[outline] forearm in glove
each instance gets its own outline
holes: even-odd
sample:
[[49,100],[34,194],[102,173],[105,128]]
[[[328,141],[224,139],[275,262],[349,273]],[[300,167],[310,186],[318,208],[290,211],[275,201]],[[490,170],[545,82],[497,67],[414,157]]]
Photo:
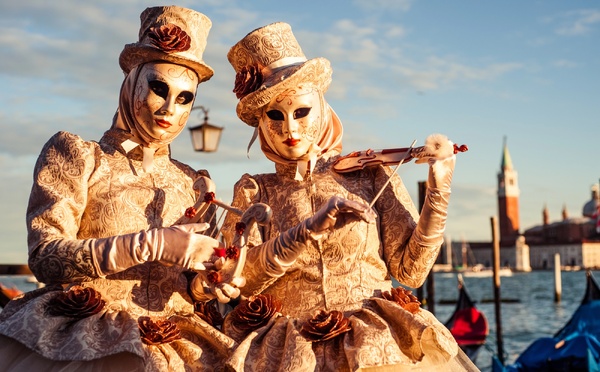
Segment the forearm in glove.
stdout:
[[446,224],[447,212],[451,190],[450,188],[456,157],[454,155],[446,159],[441,160],[429,159],[430,166],[425,200],[413,238],[421,245],[426,246],[436,246],[442,244]]
[[153,229],[136,233],[105,238],[88,240],[94,265],[99,275],[104,276],[122,271],[133,266],[149,261],[160,261],[166,264],[178,265],[186,269],[199,270],[206,269],[202,263],[208,261],[215,249],[219,247],[219,241],[196,232],[205,231],[209,224],[199,223],[196,224],[178,225],[170,227]]

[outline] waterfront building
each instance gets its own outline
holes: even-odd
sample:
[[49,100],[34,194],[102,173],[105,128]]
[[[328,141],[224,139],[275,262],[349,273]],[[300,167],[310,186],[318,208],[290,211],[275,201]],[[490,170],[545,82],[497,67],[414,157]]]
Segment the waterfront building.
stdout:
[[[500,169],[497,178],[498,217],[500,245],[500,265],[518,271],[553,269],[555,255],[559,253],[561,268],[566,269],[600,269],[600,188],[598,184],[592,186],[591,199],[583,204],[581,217],[571,217],[565,206],[562,210],[560,220],[552,222],[547,206],[543,206],[541,216],[541,224],[520,231],[519,210],[519,193],[518,178],[505,139],[503,145]],[[455,241],[443,247],[443,253],[438,258],[438,264],[448,264],[450,257],[462,257],[461,264],[467,260],[470,266],[478,264],[487,267],[492,266],[492,242]]]

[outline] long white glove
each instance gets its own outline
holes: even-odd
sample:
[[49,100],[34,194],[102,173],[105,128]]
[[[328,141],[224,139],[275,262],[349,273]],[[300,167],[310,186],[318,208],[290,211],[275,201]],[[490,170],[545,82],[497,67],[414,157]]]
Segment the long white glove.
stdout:
[[130,234],[89,240],[94,265],[99,275],[104,276],[122,271],[130,267],[149,261],[159,261],[166,264],[178,265],[186,269],[199,270],[206,269],[202,263],[208,261],[215,249],[220,245],[218,241],[208,236],[199,234],[210,226],[205,223],[194,223],[154,229]]
[[371,223],[375,221],[375,214],[371,208],[366,204],[350,200],[337,196],[333,196],[326,202],[321,207],[312,217],[308,218],[296,226],[280,234],[278,238],[272,240],[272,251],[279,261],[285,264],[292,263],[305,248],[309,236],[315,239],[320,239],[326,232],[340,228],[351,222],[362,220]]
[[451,190],[451,183],[456,160],[456,155],[452,156],[442,160],[438,160],[431,158],[427,161],[430,165],[429,170],[428,181],[425,199],[420,215],[414,236],[421,244],[431,246],[440,245],[443,240],[443,236],[446,224],[447,212]]
[[[310,237],[317,239],[321,238],[326,232],[343,226],[353,221],[362,220],[373,223],[376,216],[372,209],[365,204],[335,196],[327,201],[313,216],[259,246],[251,248],[256,254],[261,255],[260,264],[265,266],[258,269],[265,275],[264,280],[271,280],[282,275],[295,261],[298,256],[303,252]],[[231,284],[225,283],[220,283],[216,285],[211,285],[203,272],[199,272],[193,280],[190,286],[191,292],[196,300],[208,300],[216,297],[219,302],[226,303],[239,296],[240,292],[238,288],[245,285],[245,277],[235,278]]]

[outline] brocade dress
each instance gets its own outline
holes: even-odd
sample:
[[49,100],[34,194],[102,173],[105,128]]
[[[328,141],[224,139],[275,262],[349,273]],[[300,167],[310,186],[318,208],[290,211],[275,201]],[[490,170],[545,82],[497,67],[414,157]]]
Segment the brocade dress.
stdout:
[[[142,170],[142,153],[139,147],[127,152],[120,146],[127,137],[120,129],[109,129],[98,142],[89,142],[67,132],[59,132],[46,143],[35,166],[34,181],[27,212],[29,257],[30,268],[40,282],[46,283],[45,287],[25,294],[7,305],[0,314],[0,354],[2,370],[79,370],[158,371],[221,370],[225,358],[235,343],[194,313],[194,302],[188,293],[187,274],[179,266],[167,266],[157,262],[147,262],[106,277],[99,277],[93,265],[87,239],[107,237],[172,225],[198,197],[191,186],[198,175],[208,176],[207,171],[197,171],[171,158],[168,147],[158,149],[154,158],[154,170],[148,174]],[[81,308],[65,302],[57,309],[56,298],[74,285],[93,289],[92,294],[100,293],[101,299],[88,294],[88,303]],[[138,321],[145,316],[157,322],[168,320],[151,339],[158,342],[143,343]],[[168,324],[176,324],[180,338],[174,337],[175,329]]]
[[[334,157],[328,160],[321,158],[317,163],[311,176],[301,182],[294,179],[296,166],[275,163],[276,173],[242,176],[234,188],[233,206],[243,210],[257,202],[267,203],[272,209],[272,219],[266,227],[253,227],[243,275],[247,282],[241,290],[243,296],[255,301],[261,295],[271,295],[257,305],[268,307],[276,300],[282,307],[263,311],[254,307],[250,313],[273,315],[268,322],[257,328],[244,326],[244,316],[233,322],[231,316],[225,317],[224,332],[240,343],[227,365],[239,371],[401,371],[405,370],[478,371],[477,367],[460,350],[450,332],[429,312],[416,306],[415,313],[407,310],[398,303],[384,298],[383,292],[392,293],[391,275],[407,287],[417,287],[424,281],[438,254],[439,246],[421,246],[412,237],[419,215],[401,179],[396,175],[373,207],[377,215],[376,223],[353,222],[340,229],[331,231],[319,240],[309,239],[305,249],[288,269],[275,267],[265,259],[265,242],[314,215],[326,201],[335,195],[369,204],[390,176],[390,168],[381,166],[338,175],[331,167]],[[303,334],[303,326],[313,320],[325,323],[332,320],[340,324],[330,327],[320,324],[334,333],[312,341]],[[231,241],[238,218],[230,213],[225,220],[223,230],[227,242]],[[338,311],[338,319],[315,317],[321,310],[327,314]],[[336,329],[341,323],[347,331]],[[339,312],[346,320],[340,322]]]

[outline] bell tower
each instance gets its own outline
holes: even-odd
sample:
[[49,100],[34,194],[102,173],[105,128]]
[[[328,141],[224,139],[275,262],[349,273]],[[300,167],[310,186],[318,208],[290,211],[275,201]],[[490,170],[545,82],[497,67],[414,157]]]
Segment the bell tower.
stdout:
[[498,207],[500,234],[500,242],[501,246],[513,246],[519,234],[520,225],[519,210],[519,196],[520,192],[518,186],[518,180],[517,173],[514,169],[508,148],[506,142],[506,137],[504,137],[503,144],[503,150],[500,171],[498,174]]

